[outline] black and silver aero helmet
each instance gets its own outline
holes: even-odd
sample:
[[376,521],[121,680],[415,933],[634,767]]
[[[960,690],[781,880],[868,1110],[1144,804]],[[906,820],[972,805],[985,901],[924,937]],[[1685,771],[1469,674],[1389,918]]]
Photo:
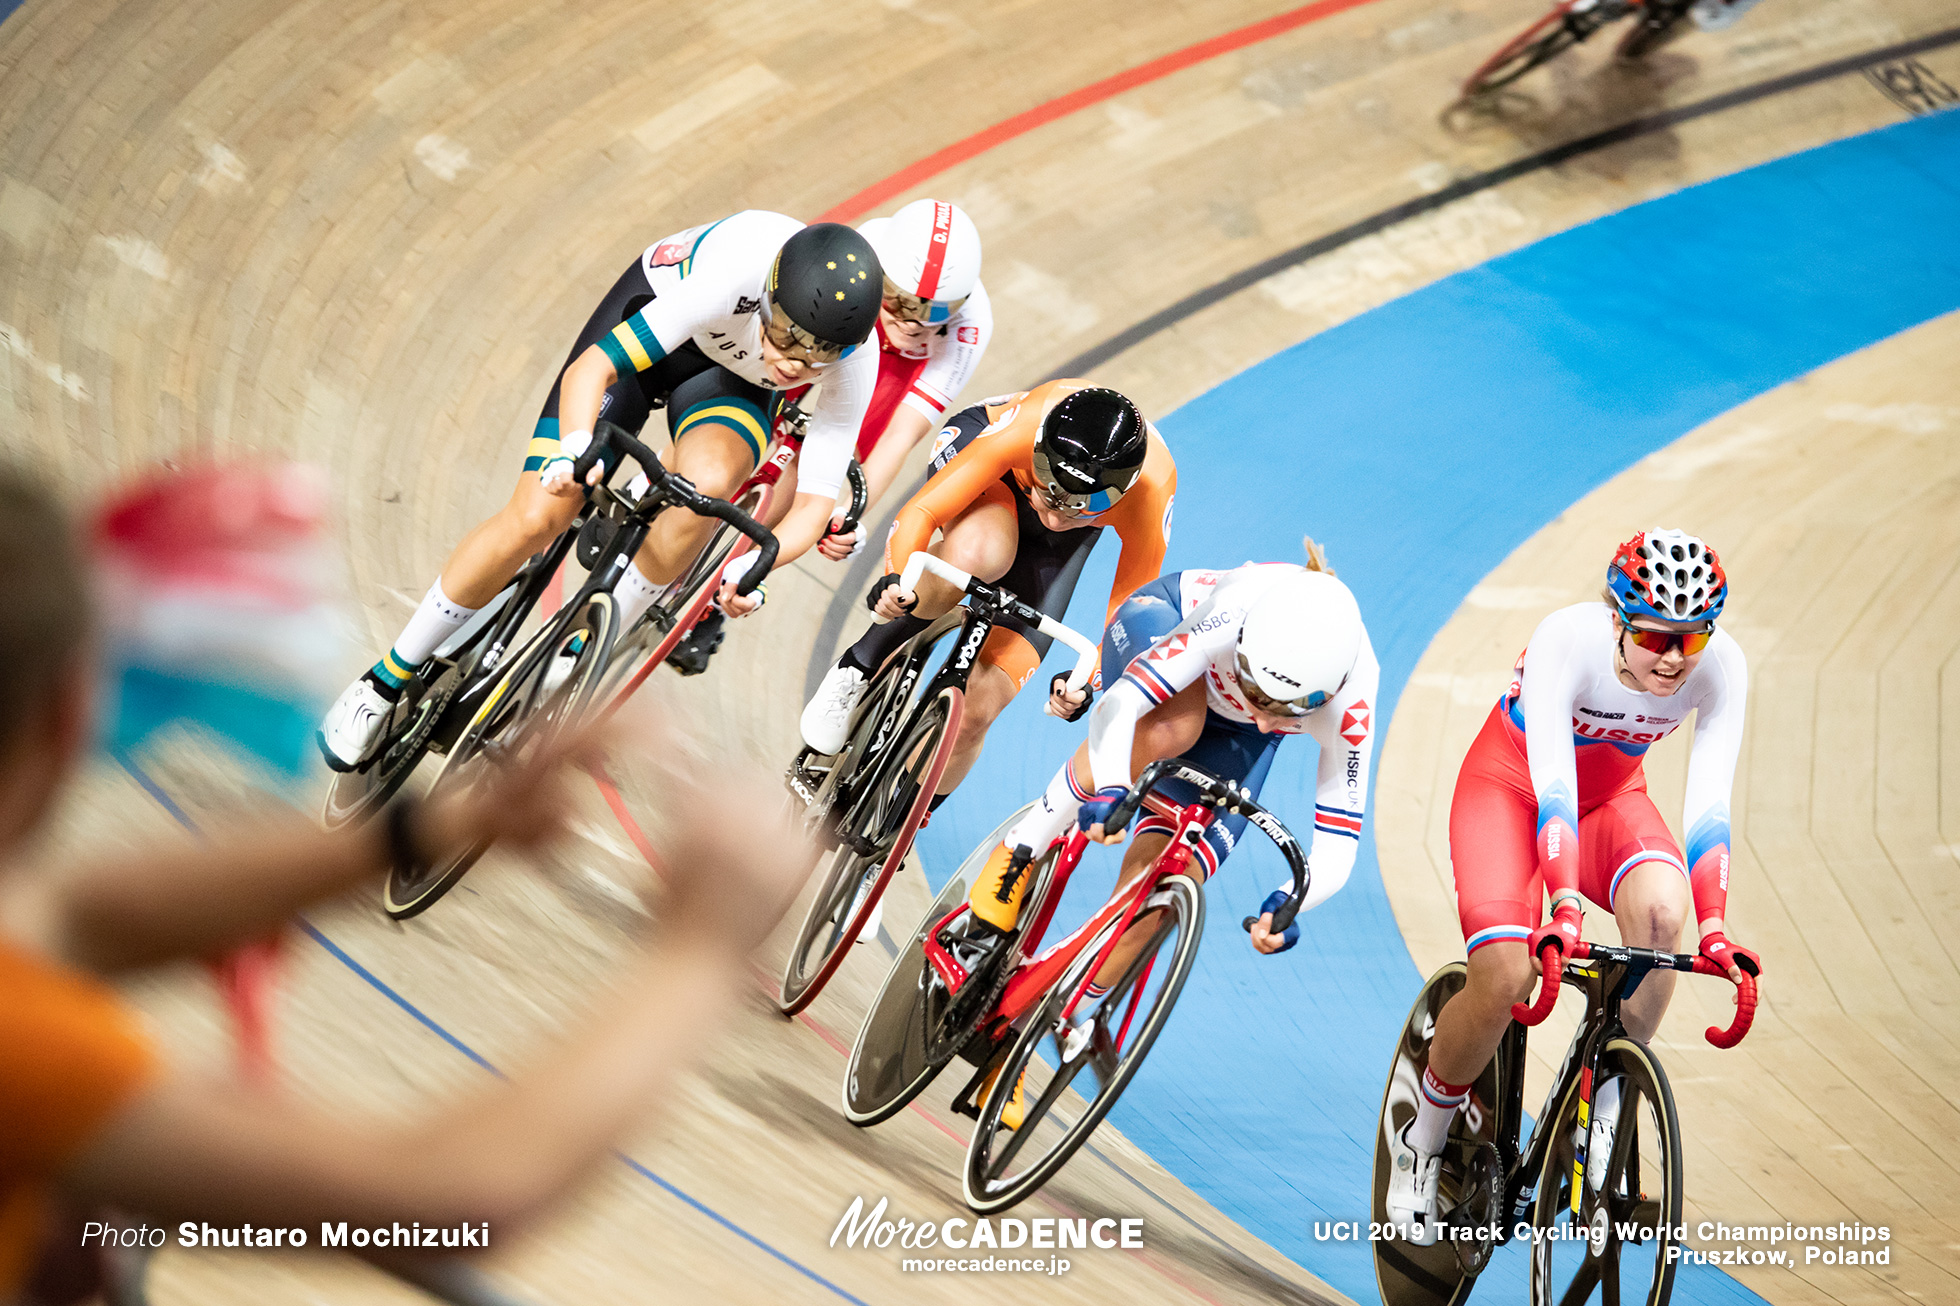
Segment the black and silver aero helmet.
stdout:
[[1076,514],[1099,513],[1114,505],[1134,484],[1143,466],[1148,446],[1148,426],[1130,399],[1109,388],[1091,387],[1068,394],[1045,415],[1033,445],[1032,470],[1036,486],[1052,508]]
[[771,324],[807,353],[829,359],[841,358],[869,337],[879,311],[884,277],[877,256],[863,236],[846,225],[819,222],[802,228],[784,243],[770,272]]

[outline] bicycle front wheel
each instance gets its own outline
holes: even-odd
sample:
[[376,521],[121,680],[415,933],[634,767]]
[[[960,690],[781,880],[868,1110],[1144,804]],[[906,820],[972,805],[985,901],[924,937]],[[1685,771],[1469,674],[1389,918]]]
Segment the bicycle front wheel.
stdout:
[[1482,64],[1463,84],[1461,94],[1466,100],[1485,95],[1511,83],[1583,40],[1583,29],[1577,31],[1569,16],[1573,0],[1565,0],[1520,33]]
[[1575,1173],[1580,1103],[1576,1076],[1548,1127],[1552,1132],[1531,1218],[1541,1235],[1532,1244],[1531,1297],[1536,1306],[1581,1306],[1585,1303],[1663,1305],[1671,1297],[1683,1200],[1683,1176],[1678,1119],[1666,1075],[1649,1048],[1625,1036],[1610,1041],[1602,1052],[1596,1085],[1620,1081],[1620,1104],[1614,1116],[1594,1122],[1589,1143],[1600,1143],[1606,1159]]
[[785,965],[778,1006],[784,1015],[794,1015],[812,1002],[839,967],[911,844],[951,754],[961,714],[961,696],[949,688],[917,712],[888,758],[888,763],[837,824],[835,847]]
[[[1143,939],[1144,945],[1102,999],[1082,998],[1072,1020],[1064,1018],[1064,1007],[1100,951],[1102,938],[1090,942],[1036,1010],[1008,1053],[982,1108],[967,1153],[963,1182],[964,1200],[977,1213],[990,1214],[1010,1207],[1034,1193],[1067,1163],[1116,1103],[1159,1035],[1195,962],[1204,922],[1203,890],[1189,877],[1178,875],[1159,886],[1125,934]],[[1001,1118],[1023,1076],[1024,1114],[1018,1128],[1007,1130]]]
[[[617,605],[610,594],[592,594],[570,623],[549,625],[507,662],[449,752],[431,788],[431,794],[471,786],[483,778],[485,763],[492,758],[546,743],[584,719],[611,654],[616,631]],[[383,907],[394,919],[406,919],[425,911],[453,887],[489,847],[481,843],[452,858],[423,868],[392,868],[383,892]]]

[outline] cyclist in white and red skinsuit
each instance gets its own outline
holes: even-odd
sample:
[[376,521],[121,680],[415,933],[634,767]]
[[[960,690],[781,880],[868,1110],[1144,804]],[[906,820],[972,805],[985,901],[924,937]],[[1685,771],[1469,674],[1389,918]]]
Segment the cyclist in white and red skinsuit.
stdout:
[[[866,479],[867,507],[876,505],[895,481],[913,447],[938,428],[984,356],[994,331],[990,301],[980,280],[981,246],[976,227],[962,210],[946,201],[922,199],[905,206],[894,215],[865,222],[858,230],[877,252],[885,275],[882,301],[872,337],[878,346],[876,382],[859,428],[855,452]],[[840,561],[861,547],[861,533],[829,537],[818,546],[825,556]]]
[[[1509,1026],[1511,1004],[1527,995],[1543,946],[1567,952],[1580,938],[1585,899],[1614,912],[1627,945],[1674,951],[1692,899],[1702,952],[1736,978],[1761,971],[1757,957],[1726,939],[1731,789],[1744,726],[1748,669],[1739,644],[1715,623],[1726,601],[1726,575],[1706,543],[1681,531],[1646,531],[1621,545],[1607,571],[1609,602],[1576,604],[1548,615],[1533,633],[1509,692],[1499,700],[1463,762],[1450,811],[1450,845],[1459,914],[1468,956],[1468,981],[1439,1015],[1415,1118],[1396,1139],[1386,1203],[1391,1223],[1418,1225],[1414,1242],[1433,1241],[1439,1159],[1453,1117]],[[1643,764],[1647,749],[1676,730],[1692,711],[1697,717],[1685,795],[1686,858],[1647,792]],[[1629,1034],[1652,1038],[1673,992],[1673,974],[1657,970],[1620,1008]],[[1595,1116],[1616,1119],[1618,1082],[1607,1081],[1594,1099]],[[1553,920],[1541,926],[1541,899],[1549,893]]]

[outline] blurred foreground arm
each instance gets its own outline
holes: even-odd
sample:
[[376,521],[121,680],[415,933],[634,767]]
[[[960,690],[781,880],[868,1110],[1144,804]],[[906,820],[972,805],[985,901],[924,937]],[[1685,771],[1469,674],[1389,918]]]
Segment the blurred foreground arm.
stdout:
[[772,804],[740,800],[724,771],[712,792],[692,786],[676,767],[664,787],[685,824],[667,842],[665,890],[656,906],[658,921],[612,997],[601,1002],[577,1035],[536,1058],[528,1070],[408,1127],[353,1121],[315,1109],[169,1077],[139,1095],[66,1171],[65,1185],[75,1198],[110,1202],[166,1218],[306,1225],[320,1220],[441,1225],[488,1222],[498,1234],[536,1213],[562,1193],[662,1101],[709,1031],[722,1024],[744,980],[744,958],[782,916],[804,865],[785,826],[755,819]]

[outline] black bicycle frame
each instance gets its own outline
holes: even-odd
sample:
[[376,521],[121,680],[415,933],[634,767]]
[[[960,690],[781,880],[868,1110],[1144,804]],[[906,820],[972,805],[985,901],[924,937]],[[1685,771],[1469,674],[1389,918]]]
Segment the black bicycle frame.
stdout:
[[458,665],[464,685],[444,708],[445,721],[435,737],[446,740],[472,716],[518,632],[592,516],[603,511],[598,495],[616,495],[609,482],[628,456],[638,463],[650,482],[649,491],[629,509],[599,553],[583,585],[546,626],[554,635],[572,622],[592,595],[613,589],[643,545],[656,515],[673,506],[722,520],[757,542],[759,559],[736,589],[746,595],[766,579],[780,548],[773,534],[728,503],[702,495],[684,478],[665,469],[654,452],[622,428],[605,421],[598,423],[591,446],[574,462],[573,479],[582,484],[587,473],[609,451],[624,455],[618,462],[607,462],[605,479],[588,494],[588,503],[547,549],[532,559],[530,570],[488,633]]
[[[1506,1179],[1507,1186],[1522,1178],[1515,1203],[1500,1227],[1499,1242],[1507,1240],[1516,1223],[1525,1218],[1532,1197],[1530,1193],[1540,1175],[1552,1140],[1548,1122],[1583,1067],[1588,1071],[1591,1090],[1597,1090],[1599,1065],[1606,1044],[1626,1031],[1620,1017],[1621,1005],[1655,969],[1692,971],[1693,957],[1591,943],[1588,959],[1565,964],[1561,982],[1585,989],[1588,999],[1588,1014],[1569,1045],[1523,1155]],[[1508,1067],[1494,1136],[1510,1140],[1515,1150],[1521,1131],[1526,1027],[1514,1021],[1508,1028],[1499,1049],[1500,1064]],[[1589,1138],[1577,1143],[1577,1165],[1584,1167]],[[1585,1098],[1590,1111],[1592,1093],[1588,1091]]]
[[[1044,615],[1015,597],[976,578],[969,587],[955,651],[928,683],[920,701],[929,701],[950,687],[964,692],[980,651],[1003,613],[1031,622]],[[907,660],[896,691],[891,695],[864,755],[880,761],[841,782],[834,806],[848,809],[865,787],[884,772],[883,755],[910,714],[911,694],[937,641],[913,637],[909,651],[902,654]]]

